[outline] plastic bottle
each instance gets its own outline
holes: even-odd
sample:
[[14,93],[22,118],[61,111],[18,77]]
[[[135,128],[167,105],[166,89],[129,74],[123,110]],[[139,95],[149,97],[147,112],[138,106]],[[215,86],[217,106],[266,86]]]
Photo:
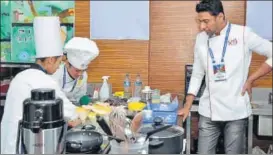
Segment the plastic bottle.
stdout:
[[97,87],[94,91],[93,95],[93,99],[98,99],[99,97],[99,92]]
[[103,102],[109,98],[110,94],[109,90],[108,79],[110,76],[103,76],[102,79],[103,79],[103,83],[101,87],[99,95],[100,95],[100,101],[104,101]]
[[124,81],[123,85],[124,83],[124,98],[125,98],[129,99],[131,96],[131,83],[130,78],[128,72],[125,77]]
[[141,74],[137,74],[136,79],[134,85],[135,83],[134,87],[135,85],[134,92],[134,97],[141,97],[142,83],[142,81],[140,75]]

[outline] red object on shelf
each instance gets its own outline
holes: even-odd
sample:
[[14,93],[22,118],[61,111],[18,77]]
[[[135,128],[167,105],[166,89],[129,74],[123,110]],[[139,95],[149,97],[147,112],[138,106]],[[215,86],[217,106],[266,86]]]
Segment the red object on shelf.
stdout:
[[2,82],[1,80],[0,91],[1,94],[6,94],[8,90],[10,82]]

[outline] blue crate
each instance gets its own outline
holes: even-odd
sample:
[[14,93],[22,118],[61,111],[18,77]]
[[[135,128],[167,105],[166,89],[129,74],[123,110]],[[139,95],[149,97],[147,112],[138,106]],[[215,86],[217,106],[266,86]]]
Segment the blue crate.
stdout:
[[[177,97],[170,103],[160,103],[156,104],[158,103],[154,104],[155,103],[149,104],[150,108],[150,110],[155,111],[164,111],[168,112],[166,111],[172,112],[177,111],[179,105]],[[146,106],[145,109],[148,109],[148,106]]]
[[[150,110],[155,111],[161,111],[170,112],[177,111],[178,107],[178,103],[161,103],[159,104],[150,104]],[[145,108],[147,111],[148,107],[148,106],[146,106]]]
[[[148,118],[144,116],[142,120],[142,123],[146,124],[149,123],[153,123],[154,118],[156,117],[160,117],[162,118],[164,123],[169,124],[176,124],[177,122],[177,111],[179,106],[177,97],[170,103],[168,103],[150,104],[150,110],[152,110],[152,117]],[[149,109],[148,108],[146,105],[145,110]]]
[[171,124],[176,125],[177,123],[177,112],[175,111],[170,112],[164,111],[153,111],[152,113],[152,117],[147,118],[147,117],[144,116],[142,120],[142,121],[143,124],[147,124],[154,123],[154,118],[157,117],[161,117],[163,121],[164,124]]

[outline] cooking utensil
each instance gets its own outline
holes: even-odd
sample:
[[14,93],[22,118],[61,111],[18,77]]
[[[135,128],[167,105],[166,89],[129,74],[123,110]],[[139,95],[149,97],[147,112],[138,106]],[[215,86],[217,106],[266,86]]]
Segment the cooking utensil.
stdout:
[[127,141],[135,142],[134,141],[136,140],[135,135],[135,134],[132,130],[131,123],[132,123],[130,119],[128,118],[126,118],[126,127],[124,129],[125,137]]
[[125,141],[125,140],[118,138],[114,136],[103,134],[101,135],[106,136],[109,138],[110,138],[110,140],[114,139],[115,140],[119,143]]
[[124,130],[127,126],[128,124],[126,114],[126,109],[125,111],[124,107],[113,107],[113,109],[111,113],[109,115],[109,126],[111,129],[113,136],[123,139],[127,139],[125,133],[124,135]]
[[146,134],[156,129],[166,126],[166,129],[164,130],[159,131],[149,136],[149,154],[180,154],[183,150],[184,129],[182,127],[175,125],[170,126],[168,125],[164,125],[163,123],[163,119],[159,117],[154,118],[154,123],[150,124],[146,124],[140,127],[139,132],[139,133],[144,134]]
[[110,142],[111,146],[111,154],[147,154],[149,146],[151,145],[151,147],[160,147],[163,143],[163,141],[154,140],[152,141],[147,141],[148,138],[152,135],[156,133],[171,127],[173,125],[168,125],[164,126],[160,126],[157,128],[151,131],[147,132],[147,134],[134,134],[129,128],[125,128],[125,132],[129,132],[125,134],[127,138],[124,142],[118,143],[114,141],[112,141]]
[[113,135],[111,131],[111,130],[106,122],[102,116],[96,116],[97,120],[97,122],[103,130],[107,135]]
[[103,138],[101,134],[100,133],[93,130],[71,130],[67,132],[65,141],[66,143],[66,152],[69,153],[84,153],[89,152],[95,153],[100,150],[100,148],[103,142]]
[[97,116],[97,122],[100,126],[102,130],[106,133],[106,136],[108,136],[109,140],[115,139],[118,143],[123,142],[121,141],[125,141],[124,140],[114,136],[113,135],[110,128],[106,122],[103,117],[99,116]]
[[154,134],[167,129],[173,126],[174,125],[165,125],[167,126],[160,127],[148,132],[147,133],[145,140],[145,141],[151,136]]

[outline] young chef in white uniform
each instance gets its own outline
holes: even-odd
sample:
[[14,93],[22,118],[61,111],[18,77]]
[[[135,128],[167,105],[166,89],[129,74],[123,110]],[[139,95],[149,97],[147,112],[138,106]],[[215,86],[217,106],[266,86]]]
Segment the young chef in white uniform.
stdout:
[[247,90],[248,94],[251,94],[252,92],[252,85],[255,81],[264,76],[270,72],[272,71],[272,58],[270,58],[265,61],[267,62],[265,62],[259,67],[257,71],[256,71],[248,77],[248,79],[245,84],[243,88],[242,94],[244,95],[244,94]]
[[25,70],[17,74],[11,82],[7,93],[7,97],[5,103],[3,118],[1,124],[1,154],[15,154],[18,123],[22,118],[23,106],[23,102],[26,98],[30,98],[32,89],[43,88],[50,88],[55,89],[56,96],[62,98],[63,102],[64,112],[64,116],[68,119],[73,119],[74,114],[75,110],[75,106],[68,100],[55,80],[47,74],[52,74],[56,71],[60,64],[62,59],[63,51],[62,49],[63,45],[61,40],[60,31],[60,24],[59,17],[35,17],[33,23],[35,44],[36,50],[36,62],[31,69]]
[[69,99],[69,100],[73,102],[77,105],[81,104],[85,104],[87,103],[83,103],[87,97],[86,95],[87,91],[87,82],[88,76],[86,71],[90,62],[96,58],[99,54],[99,50],[95,42],[87,38],[75,37],[74,37],[65,45],[64,50],[67,54],[67,59],[64,64],[61,64],[58,70],[52,75],[54,79],[58,82],[63,91]]
[[272,59],[272,43],[256,35],[250,28],[230,23],[226,19],[221,1],[219,0],[203,0],[195,6],[198,14],[197,22],[201,31],[197,36],[195,45],[193,71],[184,107],[178,111],[178,115],[182,115],[185,120],[189,113],[194,98],[198,92],[204,75],[206,75],[206,87],[199,103],[199,115],[200,113],[199,124],[198,153],[207,154],[215,154],[216,145],[219,135],[223,131],[224,137],[225,153],[239,154],[244,152],[245,132],[247,119],[251,114],[250,98],[248,93],[242,94],[242,89],[247,79],[253,51]]

